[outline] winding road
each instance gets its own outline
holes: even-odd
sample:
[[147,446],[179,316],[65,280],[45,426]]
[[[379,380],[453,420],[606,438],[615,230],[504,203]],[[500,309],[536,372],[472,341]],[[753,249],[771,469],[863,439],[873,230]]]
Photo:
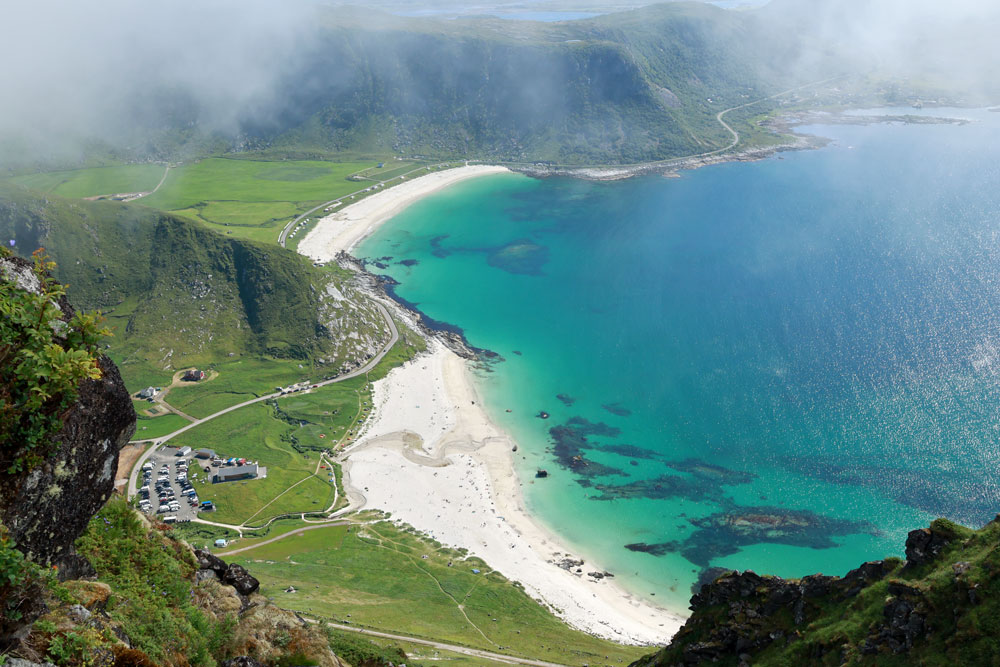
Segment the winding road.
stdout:
[[[129,499],[133,498],[137,492],[138,487],[137,483],[139,471],[155,450],[173,438],[208,421],[242,408],[281,396],[281,392],[275,392],[231,406],[201,419],[197,419],[191,423],[167,435],[151,440],[151,445],[135,463],[130,474],[127,495]],[[374,302],[389,327],[391,334],[390,338],[381,351],[370,359],[362,366],[346,374],[327,380],[319,381],[309,384],[317,386],[325,386],[348,380],[368,373],[380,362],[399,339],[399,333],[395,323],[386,308],[380,303]]]
[[[820,81],[812,82],[788,89],[772,95],[722,110],[716,114],[716,120],[733,138],[732,142],[724,147],[706,152],[654,161],[625,164],[583,165],[575,165],[551,163],[543,163],[543,166],[558,169],[573,169],[578,170],[590,168],[625,169],[638,169],[661,166],[680,165],[688,161],[711,157],[732,150],[740,143],[740,134],[728,124],[724,118],[729,113],[784,96],[797,91],[821,85],[845,78],[848,75],[840,75]],[[505,162],[494,162],[500,164],[512,167],[537,167],[539,163]]]
[[[281,247],[285,247],[289,233],[299,222],[311,215],[318,210],[340,202],[350,197],[365,193],[367,189],[371,191],[372,185],[369,185],[354,192],[346,194],[317,206],[300,215],[285,225],[285,226],[279,234],[278,242]],[[392,180],[402,179],[418,171],[446,166],[453,163],[446,162],[433,165],[425,165],[383,181],[376,181],[375,185],[384,185]]]

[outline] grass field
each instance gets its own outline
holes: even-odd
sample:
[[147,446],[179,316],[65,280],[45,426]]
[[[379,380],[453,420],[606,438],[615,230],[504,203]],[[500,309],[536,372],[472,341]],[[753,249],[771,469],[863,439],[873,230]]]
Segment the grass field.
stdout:
[[290,220],[321,202],[306,202],[302,203],[284,202],[256,202],[212,201],[174,212],[202,223],[218,233],[237,236],[261,242],[275,242],[279,230]]
[[357,183],[347,180],[347,176],[371,166],[371,163],[349,162],[341,163],[318,161],[258,161],[237,159],[209,158],[173,169],[164,184],[157,193],[143,200],[145,205],[166,210],[177,210],[189,208],[203,202],[295,202],[328,200],[358,189]]
[[214,500],[218,508],[210,517],[212,521],[238,525],[256,515],[262,524],[268,516],[299,511],[303,512],[326,509],[319,504],[332,502],[334,485],[313,475],[317,458],[317,453],[302,453],[296,450],[290,437],[295,429],[288,424],[273,417],[273,408],[264,404],[256,404],[210,421],[175,438],[170,444],[212,448],[222,456],[238,456],[257,461],[267,469],[267,478],[211,484],[202,473],[195,487],[201,500]]
[[187,425],[189,422],[178,415],[171,413],[156,417],[148,417],[138,412],[137,417],[138,417],[134,439],[138,440],[156,438],[166,435]]
[[158,192],[142,200],[143,205],[179,213],[200,222],[221,233],[275,243],[280,230],[289,220],[319,204],[363,188],[364,182],[348,180],[348,176],[360,171],[375,168],[377,161],[353,162],[332,162],[309,160],[270,161],[220,158],[209,158],[173,169]]
[[212,548],[215,539],[223,538],[229,541],[237,538],[239,534],[233,530],[216,526],[193,523],[172,524],[169,533],[171,537],[186,540],[193,548]]
[[205,366],[207,370],[216,370],[220,375],[210,381],[181,386],[171,390],[166,400],[174,407],[197,418],[205,417],[227,407],[256,397],[274,392],[276,387],[311,379],[315,380],[319,371],[315,371],[309,361],[284,360],[247,357]]
[[419,664],[434,665],[445,665],[449,667],[475,667],[508,665],[509,663],[490,660],[484,658],[465,655],[449,651],[444,651],[411,642],[403,642],[369,637],[374,643],[386,646],[395,646],[403,650],[411,661]]
[[164,175],[164,165],[144,164],[92,168],[32,174],[14,177],[11,181],[36,190],[69,198],[82,198],[100,195],[152,191]]
[[[212,448],[222,456],[237,456],[257,461],[267,468],[267,478],[215,484],[199,481],[195,487],[201,500],[215,500],[217,507],[210,520],[235,525],[260,526],[272,517],[293,513],[326,511],[335,500],[336,473],[329,468],[317,470],[319,451],[333,448],[362,422],[370,410],[371,382],[368,377],[360,376],[309,391],[255,404],[216,418],[186,432],[171,441],[171,445]],[[230,384],[221,383],[225,376],[221,365],[219,378],[201,384],[174,389],[167,397],[172,404],[186,412],[211,413],[252,396],[239,386],[252,374],[263,394],[274,390],[274,385],[261,379],[270,362],[247,360],[242,368],[243,380],[230,380]],[[373,381],[413,355],[417,348],[404,336],[369,375]],[[186,395],[186,402],[177,402],[176,394]]]
[[[571,629],[513,583],[489,569],[486,563],[405,531],[387,522],[370,525],[329,527],[291,535],[279,541],[229,558],[249,568],[261,582],[262,593],[273,598],[278,605],[311,616],[397,633],[571,665],[624,665],[649,652],[649,648],[621,646]],[[298,592],[283,592],[292,585]]]

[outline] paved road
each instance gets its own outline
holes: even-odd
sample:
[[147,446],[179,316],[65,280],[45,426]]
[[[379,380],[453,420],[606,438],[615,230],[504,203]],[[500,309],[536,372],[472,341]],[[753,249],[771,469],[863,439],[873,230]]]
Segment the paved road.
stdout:
[[359,194],[363,194],[366,190],[370,190],[375,184],[382,185],[391,181],[431,167],[439,167],[447,165],[452,163],[440,163],[436,165],[428,165],[416,168],[408,172],[383,181],[377,181],[354,192],[343,195],[335,199],[328,201],[313,208],[297,217],[288,223],[286,225],[279,234],[278,244],[285,248],[288,235],[295,225],[318,210],[332,205]]
[[[256,403],[280,397],[280,392],[275,392],[246,401],[219,411],[204,418],[199,419],[169,434],[154,440],[152,445],[137,461],[134,465],[129,478],[127,497],[131,499],[137,493],[137,478],[142,466],[156,448],[162,445],[171,439],[199,425],[223,415]],[[386,309],[382,304],[375,302],[376,306],[389,326],[391,333],[390,339],[383,349],[365,364],[357,369],[346,374],[327,380],[310,383],[319,386],[324,386],[344,381],[365,374],[371,370],[380,362],[399,339],[399,335],[397,327]]]
[[[628,169],[665,166],[685,163],[689,161],[713,156],[731,150],[737,146],[740,139],[739,135],[724,119],[725,115],[733,111],[745,108],[804,89],[825,84],[839,79],[846,78],[846,74],[819,81],[805,84],[762,98],[723,110],[716,115],[717,120],[733,137],[733,141],[727,146],[707,152],[653,161],[622,164],[592,164],[585,167],[578,165],[551,163],[542,163],[542,166],[560,169],[603,168],[614,169]],[[496,161],[492,164],[499,164],[511,167],[536,167],[539,163],[512,162]]]
[[[386,633],[337,623],[327,622],[327,626],[335,629],[399,641],[403,641],[437,649],[490,660],[507,664],[520,665],[528,665],[538,667],[567,667],[563,664],[531,659],[522,658],[475,649],[463,646],[448,644],[424,639],[420,639],[403,635]],[[308,623],[322,623],[314,619],[303,617]]]

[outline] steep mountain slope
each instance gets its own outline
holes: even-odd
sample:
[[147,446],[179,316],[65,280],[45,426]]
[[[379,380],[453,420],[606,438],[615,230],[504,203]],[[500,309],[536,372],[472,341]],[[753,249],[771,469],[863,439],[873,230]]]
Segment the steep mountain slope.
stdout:
[[1000,517],[976,532],[939,518],[927,529],[912,530],[906,542],[906,562],[894,559],[866,563],[841,578],[816,574],[793,581],[748,572],[724,574],[691,599],[692,615],[668,647],[636,663],[631,667],[691,666],[704,664],[777,666],[867,664],[884,666],[927,665],[995,665],[1000,649]]
[[264,355],[288,359],[311,360],[337,367],[356,364],[372,354],[389,335],[381,315],[362,298],[351,298],[352,287],[342,284],[339,274],[311,266],[306,259],[283,249],[218,235],[192,222],[139,207],[110,202],[73,202],[50,197],[44,198],[14,186],[0,188],[0,237],[13,240],[22,254],[43,246],[58,263],[56,278],[72,286],[74,300],[84,308],[105,310],[115,327],[112,343],[116,357],[169,369],[242,355]]
[[[725,145],[730,136],[714,121],[714,114],[728,105],[776,91],[785,80],[764,65],[760,25],[751,16],[700,4],[672,3],[597,19],[563,24],[529,24],[497,20],[447,22],[370,16],[343,11],[329,18],[329,37],[314,47],[281,96],[294,101],[273,127],[275,145],[324,145],[333,148],[354,148],[372,140],[400,153],[440,153],[579,162],[644,160],[695,153]],[[262,126],[256,134],[266,137],[268,128]]]

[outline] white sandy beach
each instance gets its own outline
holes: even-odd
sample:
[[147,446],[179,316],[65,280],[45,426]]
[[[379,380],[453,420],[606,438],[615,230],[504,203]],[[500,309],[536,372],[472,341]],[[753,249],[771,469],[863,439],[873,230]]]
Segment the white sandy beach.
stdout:
[[329,261],[341,250],[349,252],[376,229],[381,223],[398,214],[409,205],[430,194],[461,181],[485,175],[510,172],[507,168],[499,166],[472,165],[426,174],[371,195],[323,218],[317,224],[300,242],[298,248],[299,252],[319,261]]
[[[381,509],[450,546],[464,547],[508,578],[521,582],[532,597],[542,600],[571,625],[596,635],[628,643],[664,644],[683,623],[683,617],[630,595],[611,579],[595,580],[586,573],[614,569],[612,564],[585,563],[579,575],[555,564],[571,555],[555,536],[527,513],[512,459],[513,439],[493,424],[482,408],[465,361],[438,342],[432,340],[429,352],[394,370],[375,384],[373,415],[360,438],[348,450],[344,479],[364,498],[364,507]],[[374,195],[336,214],[324,218],[299,246],[300,251],[320,261],[330,261],[339,250],[349,249],[381,223],[419,198],[465,178],[507,170],[493,167],[467,167],[433,174]]]

